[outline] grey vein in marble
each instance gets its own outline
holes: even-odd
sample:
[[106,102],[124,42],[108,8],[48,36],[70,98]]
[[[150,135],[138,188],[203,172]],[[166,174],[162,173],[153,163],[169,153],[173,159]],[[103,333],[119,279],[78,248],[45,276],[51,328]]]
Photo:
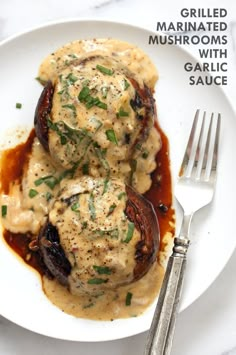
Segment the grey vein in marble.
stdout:
[[124,0],[107,0],[105,1],[100,4],[93,6],[94,9],[98,9],[106,7],[110,5],[113,5],[115,3],[123,1]]

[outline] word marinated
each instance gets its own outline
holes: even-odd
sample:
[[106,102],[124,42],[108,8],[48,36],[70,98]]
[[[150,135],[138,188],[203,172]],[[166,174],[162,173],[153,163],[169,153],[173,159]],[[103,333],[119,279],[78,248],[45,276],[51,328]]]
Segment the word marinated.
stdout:
[[[183,8],[180,12],[181,17],[187,21],[168,22],[157,22],[156,29],[158,31],[165,32],[167,35],[150,35],[148,41],[149,45],[198,45],[202,47],[198,49],[199,57],[204,60],[202,64],[189,62],[184,64],[184,70],[192,75],[189,78],[189,85],[227,85],[227,48],[225,48],[228,42],[227,36],[225,33],[228,27],[226,22],[227,12],[226,8],[200,8],[196,9],[192,8]],[[217,62],[213,62],[212,59],[217,59]]]

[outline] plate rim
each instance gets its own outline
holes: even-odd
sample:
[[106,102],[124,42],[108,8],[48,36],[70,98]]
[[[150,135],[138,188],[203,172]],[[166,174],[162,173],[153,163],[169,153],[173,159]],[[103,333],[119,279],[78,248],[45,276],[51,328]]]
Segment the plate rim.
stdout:
[[[64,23],[68,24],[73,23],[98,23],[102,24],[103,23],[132,28],[136,30],[144,31],[151,34],[152,33],[159,36],[164,35],[166,36],[167,34],[160,32],[151,30],[147,28],[121,21],[115,21],[93,17],[81,17],[73,17],[69,18],[65,18],[49,21],[29,28],[11,35],[4,39],[0,43],[0,48],[12,41],[14,41],[19,38],[34,32],[39,31],[48,27],[51,27],[63,24]],[[59,339],[67,340],[71,341],[96,342],[108,341],[118,339],[122,339],[130,336],[140,334],[148,329],[139,330],[138,332],[132,332],[125,336],[123,335],[114,337],[114,335],[110,337],[106,337],[105,339],[90,339],[86,340],[76,339],[69,339],[68,337],[64,337],[49,335],[21,324],[13,319],[6,317],[11,321],[19,326],[23,328],[42,335]],[[193,300],[188,304],[180,309],[180,313],[181,312],[188,308],[202,296],[215,281],[224,269],[230,259],[236,248],[236,241],[234,247],[231,252],[228,258],[220,272],[213,278],[211,282],[205,290]],[[185,53],[191,58],[201,64],[202,60],[193,55],[185,46],[176,45],[180,51]],[[234,108],[231,103],[231,102],[223,88],[220,85],[218,88],[225,99],[229,108],[235,117],[235,112]],[[6,318],[3,314],[2,316]]]

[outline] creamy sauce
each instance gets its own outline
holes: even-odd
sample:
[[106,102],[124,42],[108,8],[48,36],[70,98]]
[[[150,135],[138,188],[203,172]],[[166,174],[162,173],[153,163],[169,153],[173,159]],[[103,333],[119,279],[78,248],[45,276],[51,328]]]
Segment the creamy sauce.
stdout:
[[[44,291],[49,299],[58,307],[65,312],[74,316],[79,317],[98,320],[112,320],[120,318],[136,317],[143,313],[151,304],[158,293],[162,283],[164,275],[164,268],[157,263],[155,263],[149,272],[142,278],[140,280],[126,286],[121,287],[115,290],[111,290],[98,294],[94,296],[90,295],[82,295],[76,296],[72,294],[64,287],[59,284],[56,280],[52,281],[45,277],[43,279],[43,283]],[[129,295],[132,295],[131,298],[129,305]]]
[[[55,85],[55,90],[51,115],[52,127],[49,131],[49,149],[56,162],[66,170],[77,166],[76,174],[78,177],[85,164],[90,176],[96,177],[105,176],[114,176],[125,181],[130,184],[130,176],[132,175],[132,185],[142,194],[151,187],[150,173],[155,169],[155,156],[161,145],[159,133],[155,129],[151,129],[151,134],[147,137],[140,134],[143,124],[142,120],[137,120],[137,111],[132,110],[131,101],[135,99],[135,90],[130,80],[135,79],[143,89],[146,84],[152,91],[157,78],[156,69],[147,56],[137,47],[121,41],[97,39],[73,42],[63,47],[49,56],[42,62],[39,72],[39,76],[43,81],[52,80]],[[85,103],[83,99],[87,93],[91,98],[99,100],[98,104]],[[133,173],[130,162],[131,158],[137,162]],[[141,117],[146,112],[144,108],[139,108],[138,113]],[[108,138],[107,131],[113,136]],[[150,125],[154,118],[150,117]],[[62,145],[62,132],[64,141]]]
[[85,40],[75,41],[67,44],[48,56],[42,63],[40,67],[39,74],[41,80],[46,81],[50,79],[54,82],[57,80],[58,73],[60,74],[63,69],[70,65],[72,65],[85,57],[100,55],[103,56],[109,56],[119,61],[131,72],[132,72],[136,80],[143,86],[143,82],[147,84],[147,86],[154,89],[158,76],[156,68],[148,56],[138,47],[129,43],[114,39],[92,39],[90,40]]
[[126,205],[127,197],[125,191],[125,185],[120,180],[114,179],[110,179],[107,187],[104,193],[104,179],[94,179],[85,175],[84,177],[76,180],[68,181],[64,181],[64,185],[53,206],[49,214],[49,221],[56,226],[60,236],[60,242],[72,267],[71,273],[69,276],[69,288],[71,293],[76,294],[86,293],[93,294],[97,294],[108,289],[113,289],[123,284],[132,282],[133,278],[133,272],[135,265],[135,257],[136,245],[140,239],[140,232],[135,228],[133,223],[129,222],[124,212]]
[[[26,145],[32,147],[31,153],[23,160],[20,174],[7,179],[7,156],[11,156],[13,169],[17,163],[13,156],[14,149],[2,154],[2,167],[6,172],[1,176],[2,184],[1,206],[7,206],[7,212],[1,220],[6,231],[5,236],[9,244],[20,253],[20,240],[24,240],[24,250],[27,249],[27,238],[33,241],[47,218],[58,228],[63,248],[72,266],[72,271],[69,277],[69,290],[55,281],[43,276],[43,289],[48,298],[63,311],[78,317],[108,320],[139,315],[153,302],[159,290],[163,277],[163,255],[174,231],[173,211],[171,207],[171,185],[167,153],[168,144],[162,142],[163,132],[155,127],[151,128],[148,137],[137,142],[140,127],[129,103],[134,98],[135,92],[130,80],[135,79],[141,87],[148,86],[153,92],[157,77],[156,69],[147,56],[135,46],[112,39],[96,39],[73,42],[63,47],[46,58],[41,65],[39,75],[42,81],[52,80],[55,86],[49,134],[49,154],[44,150],[36,138]],[[125,183],[129,183],[141,193],[150,192],[156,184],[151,173],[155,170],[167,177],[168,203],[168,216],[158,215],[165,220],[166,225],[161,231],[162,247],[157,260],[146,275],[138,281],[131,283],[135,261],[134,259],[135,247],[140,236],[138,230],[134,229],[130,243],[121,243],[127,235],[129,221],[123,216],[127,197],[118,198],[124,191]],[[106,230],[111,237],[115,227],[120,232],[109,241],[103,237],[90,238],[89,231]],[[85,88],[99,104],[88,108],[79,97]],[[102,265],[110,277],[101,284],[87,282],[97,277],[96,271]],[[74,149],[74,145],[64,139],[62,145],[62,134],[66,132],[75,139],[79,139],[80,149]],[[168,162],[161,168],[158,164],[158,153],[163,147],[165,151],[162,160]],[[115,74],[111,76],[97,69],[97,65],[110,70]],[[78,194],[78,196],[68,206],[62,200]],[[101,192],[108,180],[109,184],[106,197]],[[91,193],[92,197],[92,209],[96,210],[96,218],[91,218]],[[107,131],[115,132],[113,136],[108,139]],[[24,251],[22,254],[28,263],[30,259]],[[76,233],[83,238],[73,239]],[[72,177],[67,172],[74,168]],[[132,168],[131,160],[135,162],[135,169]],[[157,215],[159,212],[158,207],[154,205]],[[90,58],[81,64],[81,59]],[[79,215],[77,209],[79,205],[81,209]],[[110,275],[114,268],[118,271]],[[130,139],[124,141],[128,134]],[[127,286],[119,286],[127,282]],[[161,198],[158,204],[164,202]],[[113,210],[109,215],[111,205]],[[87,257],[88,250],[91,255]]]

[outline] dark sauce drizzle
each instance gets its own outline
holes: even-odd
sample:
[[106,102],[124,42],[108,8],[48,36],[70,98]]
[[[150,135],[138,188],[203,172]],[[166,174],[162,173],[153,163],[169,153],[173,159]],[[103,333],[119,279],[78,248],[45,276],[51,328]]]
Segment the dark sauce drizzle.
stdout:
[[[150,190],[145,193],[145,197],[152,202],[159,222],[160,232],[160,250],[164,250],[165,244],[163,238],[167,231],[174,235],[174,227],[169,224],[170,220],[174,222],[174,211],[172,208],[172,188],[169,157],[169,146],[167,137],[161,129],[158,123],[154,124],[161,136],[162,146],[156,157],[157,167],[151,176],[152,180],[152,184]],[[32,130],[26,142],[3,152],[1,162],[1,167],[0,178],[2,186],[1,187],[2,192],[6,194],[9,193],[10,185],[16,183],[20,183],[23,172],[23,167],[27,165],[32,148],[32,144],[35,136],[35,131]],[[51,278],[50,272],[45,265],[39,252],[29,247],[34,241],[36,237],[28,233],[24,234],[18,233],[13,233],[7,230],[3,230],[3,236],[8,246],[12,249],[29,265],[38,271],[42,275],[46,275]]]

